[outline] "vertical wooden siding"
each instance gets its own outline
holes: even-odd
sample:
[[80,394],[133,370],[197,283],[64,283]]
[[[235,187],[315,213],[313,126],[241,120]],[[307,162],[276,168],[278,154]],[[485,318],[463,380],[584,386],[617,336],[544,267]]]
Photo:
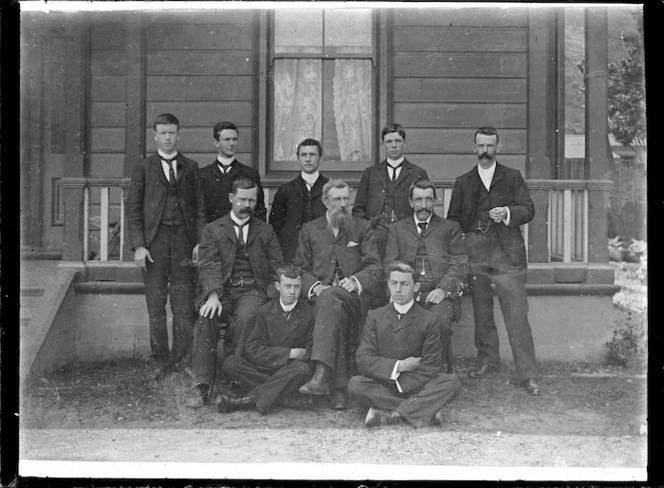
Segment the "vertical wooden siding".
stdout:
[[472,152],[472,139],[475,128],[484,125],[493,125],[499,130],[503,147],[500,160],[524,172],[526,155],[528,12],[521,8],[495,8],[491,9],[443,7],[394,11],[392,24],[393,86],[393,119],[407,129],[407,152],[415,163],[425,167],[433,179],[454,178],[470,169],[477,162]]
[[216,148],[213,143],[212,128],[217,121],[227,120],[236,123],[240,131],[238,157],[243,163],[256,166],[253,162],[256,103],[258,11],[240,11],[225,10],[219,11],[153,14],[145,17],[147,88],[146,146],[148,153],[155,150],[151,123],[162,112],[172,112],[181,122],[180,150],[197,161],[201,167],[210,164],[216,156]]

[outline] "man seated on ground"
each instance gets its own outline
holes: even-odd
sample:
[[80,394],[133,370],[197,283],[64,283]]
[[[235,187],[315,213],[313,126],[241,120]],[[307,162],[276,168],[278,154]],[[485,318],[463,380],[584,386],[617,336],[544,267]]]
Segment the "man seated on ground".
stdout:
[[443,372],[440,342],[440,327],[436,315],[425,310],[413,301],[420,287],[415,269],[405,263],[397,261],[388,266],[386,273],[388,277],[388,286],[392,302],[383,307],[369,311],[356,357],[360,375],[351,377],[347,387],[349,395],[359,403],[370,408],[364,421],[367,427],[408,422],[417,428],[443,422],[443,415],[440,410],[444,405],[457,396],[460,390],[460,381],[456,376]]
[[234,352],[241,355],[246,338],[254,324],[259,307],[268,300],[268,284],[275,280],[277,267],[283,264],[283,258],[277,238],[271,226],[254,216],[257,199],[257,183],[244,177],[234,180],[229,198],[232,205],[231,212],[207,225],[202,234],[199,253],[199,281],[202,292],[198,302],[204,302],[199,308],[199,317],[194,328],[194,335],[192,365],[195,391],[185,404],[191,408],[202,407],[208,403],[215,379],[217,344],[221,336],[222,324],[228,324],[224,341],[229,354]]
[[315,299],[315,320],[312,359],[316,364],[313,378],[299,389],[301,393],[312,395],[329,395],[332,409],[341,410],[346,408],[346,386],[348,379],[346,351],[348,346],[350,327],[354,327],[373,299],[372,293],[381,277],[381,266],[369,221],[352,216],[350,210],[350,188],[343,180],[331,179],[323,187],[322,198],[327,210],[325,215],[303,225],[294,263],[304,269],[304,275],[302,295],[310,300]]
[[255,409],[262,414],[267,414],[271,407],[278,405],[285,398],[296,391],[311,377],[311,371],[308,361],[311,355],[313,336],[314,312],[311,306],[298,299],[301,291],[303,274],[301,269],[291,265],[278,268],[276,286],[280,297],[260,307],[255,324],[247,340],[243,355],[232,355],[226,358],[223,364],[224,375],[231,380],[236,381],[245,395],[239,398],[223,393],[216,398],[218,412],[226,413],[238,410]]
[[413,264],[418,274],[419,290],[415,298],[417,303],[437,316],[441,327],[441,338],[446,344],[452,334],[451,323],[461,318],[461,302],[459,298],[467,286],[467,256],[461,229],[457,222],[445,219],[433,213],[436,194],[434,184],[427,180],[417,180],[411,184],[409,195],[409,203],[414,211],[412,215],[390,225],[385,256],[385,264],[400,261]]

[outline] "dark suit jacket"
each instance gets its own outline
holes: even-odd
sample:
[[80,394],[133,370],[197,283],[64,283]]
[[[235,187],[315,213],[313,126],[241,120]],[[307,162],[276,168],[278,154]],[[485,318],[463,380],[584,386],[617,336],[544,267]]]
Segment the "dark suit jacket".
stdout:
[[[304,208],[304,195],[307,190],[306,185],[302,177],[298,177],[283,185],[277,190],[272,203],[269,220],[280,242],[285,262],[290,263],[295,257],[298,241],[298,237],[303,223],[302,219]],[[322,187],[329,179],[320,174],[312,189],[312,198],[314,217],[318,218],[326,214],[326,208],[322,201]]]
[[[451,298],[457,298],[457,293],[467,282],[467,256],[462,232],[457,222],[444,219],[435,214],[433,214],[424,236],[424,242],[434,278],[438,283],[437,287],[451,294]],[[386,251],[384,261],[386,265],[398,260],[415,265],[417,251],[419,243],[419,232],[412,215],[390,225]]]
[[[127,200],[128,235],[132,251],[138,246],[148,246],[152,241],[157,231],[165,205],[168,189],[170,184],[164,173],[159,155],[156,153],[144,159],[136,160]],[[186,226],[190,236],[192,247],[197,243],[205,223],[202,193],[197,185],[198,165],[195,161],[177,153],[177,197],[184,214]]]
[[[371,220],[379,216],[384,206],[387,189],[387,160],[368,168],[363,173],[357,192],[353,206],[353,215],[364,219]],[[396,185],[395,214],[398,221],[413,213],[408,200],[410,185],[417,180],[428,180],[427,171],[411,163],[405,158]]]
[[[206,226],[201,237],[199,252],[199,282],[202,290],[202,294],[198,301],[202,303],[212,291],[216,291],[220,298],[224,295],[224,286],[232,273],[236,255],[237,238],[231,218],[228,214]],[[253,273],[256,280],[258,290],[267,296],[267,286],[276,280],[276,270],[283,262],[281,250],[275,234],[270,225],[252,216],[249,223],[247,243]]]
[[400,321],[392,304],[369,311],[364,327],[360,344],[356,352],[356,360],[359,373],[364,376],[382,381],[389,381],[396,362],[409,357],[421,357],[421,363],[414,371],[402,372],[398,379],[401,389],[406,393],[419,389],[443,371],[439,324],[435,315],[425,310],[415,303],[408,312]]
[[231,211],[232,206],[229,200],[229,194],[232,190],[232,184],[235,179],[242,177],[248,178],[257,184],[257,202],[254,213],[255,216],[265,222],[266,220],[266,209],[264,201],[264,193],[259,174],[257,170],[241,163],[236,159],[232,162],[232,167],[229,173],[225,175],[222,174],[218,167],[216,158],[213,163],[204,167],[200,170],[199,175],[201,181],[200,185],[204,196],[206,221],[208,223],[222,217]]
[[[524,241],[519,226],[527,223],[534,217],[535,209],[524,180],[519,171],[496,162],[496,168],[491,184],[490,191],[491,207],[506,206],[510,209],[510,226],[500,223],[495,226],[500,241],[513,264],[521,268],[527,268],[527,261]],[[482,182],[476,167],[456,179],[446,219],[458,222],[464,232],[468,233],[477,227],[477,223],[473,221],[477,199]]]
[[308,352],[302,360],[309,360],[313,341],[314,312],[311,306],[300,300],[292,311],[288,320],[284,317],[279,298],[260,306],[255,325],[247,340],[244,356],[258,369],[269,372],[279,369],[288,363],[291,348],[305,348]]
[[336,260],[338,259],[342,270],[346,277],[355,276],[362,286],[362,293],[371,293],[382,276],[381,263],[369,222],[354,217],[351,227],[346,231],[340,230],[336,238],[331,230],[327,229],[328,224],[326,214],[320,218],[308,223],[304,224],[299,236],[299,242],[295,260],[295,264],[305,270],[303,282],[302,294],[305,299],[310,288],[318,281],[328,284],[333,275]]

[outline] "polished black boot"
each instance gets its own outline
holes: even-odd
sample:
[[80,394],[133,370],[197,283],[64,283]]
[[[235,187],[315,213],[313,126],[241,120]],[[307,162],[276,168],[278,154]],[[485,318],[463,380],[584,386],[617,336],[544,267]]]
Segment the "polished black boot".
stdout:
[[236,398],[230,396],[226,394],[219,394],[216,399],[216,404],[218,412],[223,413],[228,413],[239,410],[250,410],[255,408],[255,399],[251,396],[247,396]]
[[300,393],[312,395],[327,395],[329,392],[329,377],[331,373],[331,368],[320,362],[317,362],[316,368],[313,376],[310,381],[299,388]]

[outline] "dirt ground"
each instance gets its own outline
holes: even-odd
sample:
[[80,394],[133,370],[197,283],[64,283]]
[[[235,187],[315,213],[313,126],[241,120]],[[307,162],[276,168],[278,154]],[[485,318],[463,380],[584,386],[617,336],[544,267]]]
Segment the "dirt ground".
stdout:
[[[533,397],[516,385],[513,364],[505,363],[501,372],[483,380],[471,380],[466,373],[475,365],[473,359],[455,358],[455,372],[462,381],[462,393],[446,407],[446,424],[417,430],[409,426],[393,426],[367,430],[362,423],[367,409],[351,403],[347,411],[331,411],[322,398],[313,404],[295,398],[265,417],[254,411],[218,414],[213,406],[195,410],[184,407],[184,400],[190,392],[191,381],[187,373],[175,373],[155,381],[153,365],[146,361],[131,359],[92,364],[75,364],[31,383],[21,394],[21,458],[29,460],[75,459],[97,461],[170,461],[248,463],[366,463],[370,465],[394,464],[398,452],[398,463],[407,465],[599,467],[636,468],[646,467],[647,419],[646,362],[633,360],[627,367],[573,363],[545,362],[541,364],[541,396]],[[615,324],[647,320],[643,312],[615,307]]]

